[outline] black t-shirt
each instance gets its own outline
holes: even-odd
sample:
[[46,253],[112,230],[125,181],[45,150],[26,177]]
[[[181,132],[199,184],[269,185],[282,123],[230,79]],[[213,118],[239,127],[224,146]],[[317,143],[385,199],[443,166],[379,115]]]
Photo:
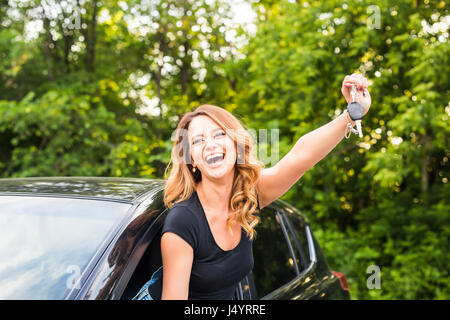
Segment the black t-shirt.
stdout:
[[232,250],[224,250],[219,247],[215,241],[209,226],[207,219],[200,201],[196,192],[194,191],[190,198],[176,204],[168,212],[163,228],[162,233],[168,232],[172,232],[178,235],[182,238],[193,248],[194,256],[189,285],[189,292],[188,299],[232,300],[233,298],[235,289],[238,283],[250,272],[253,267],[253,259],[252,242],[247,236],[246,232],[241,228],[241,239],[238,245]]

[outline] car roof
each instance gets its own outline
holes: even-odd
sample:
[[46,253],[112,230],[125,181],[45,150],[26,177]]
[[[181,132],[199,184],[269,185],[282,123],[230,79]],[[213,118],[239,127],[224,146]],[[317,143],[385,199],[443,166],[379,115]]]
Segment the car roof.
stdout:
[[0,195],[9,195],[13,194],[30,195],[69,196],[80,197],[101,198],[133,203],[142,195],[150,191],[163,188],[164,184],[164,180],[155,179],[108,177],[30,177],[26,178],[4,178],[0,179]]

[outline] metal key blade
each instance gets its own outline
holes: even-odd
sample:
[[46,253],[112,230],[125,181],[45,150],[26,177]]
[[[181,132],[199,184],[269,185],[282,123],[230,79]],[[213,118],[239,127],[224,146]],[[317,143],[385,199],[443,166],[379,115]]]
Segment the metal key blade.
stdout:
[[359,133],[359,137],[361,138],[363,137],[361,124],[361,120],[355,120],[356,125],[358,133]]

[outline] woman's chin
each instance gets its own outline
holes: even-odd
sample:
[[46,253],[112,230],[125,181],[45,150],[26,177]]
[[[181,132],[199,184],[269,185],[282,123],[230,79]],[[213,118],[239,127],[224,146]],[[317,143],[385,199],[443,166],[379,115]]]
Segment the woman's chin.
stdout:
[[213,180],[219,180],[224,178],[233,173],[234,165],[228,164],[226,164],[224,160],[219,163],[215,163],[211,165],[206,165],[204,169],[202,171],[202,177],[207,177]]

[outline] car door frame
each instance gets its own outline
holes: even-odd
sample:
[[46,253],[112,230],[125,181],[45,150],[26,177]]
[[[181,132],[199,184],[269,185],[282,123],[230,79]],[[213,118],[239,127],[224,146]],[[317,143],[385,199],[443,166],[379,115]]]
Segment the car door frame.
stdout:
[[[239,283],[236,291],[235,298],[239,300],[250,300],[297,299],[308,299],[313,297],[317,292],[317,288],[312,289],[311,287],[315,287],[320,286],[320,282],[314,281],[314,273],[317,268],[317,258],[312,235],[309,225],[306,221],[303,221],[308,245],[309,255],[309,262],[306,267],[303,265],[300,271],[296,257],[296,252],[302,256],[300,243],[295,234],[292,230],[292,226],[282,204],[275,202],[268,206],[274,213],[278,217],[278,221],[283,232],[283,235],[288,245],[290,255],[294,263],[294,267],[296,271],[297,276],[285,284],[262,297],[258,299],[253,272],[248,275]],[[294,244],[290,239],[289,235],[294,239]]]

